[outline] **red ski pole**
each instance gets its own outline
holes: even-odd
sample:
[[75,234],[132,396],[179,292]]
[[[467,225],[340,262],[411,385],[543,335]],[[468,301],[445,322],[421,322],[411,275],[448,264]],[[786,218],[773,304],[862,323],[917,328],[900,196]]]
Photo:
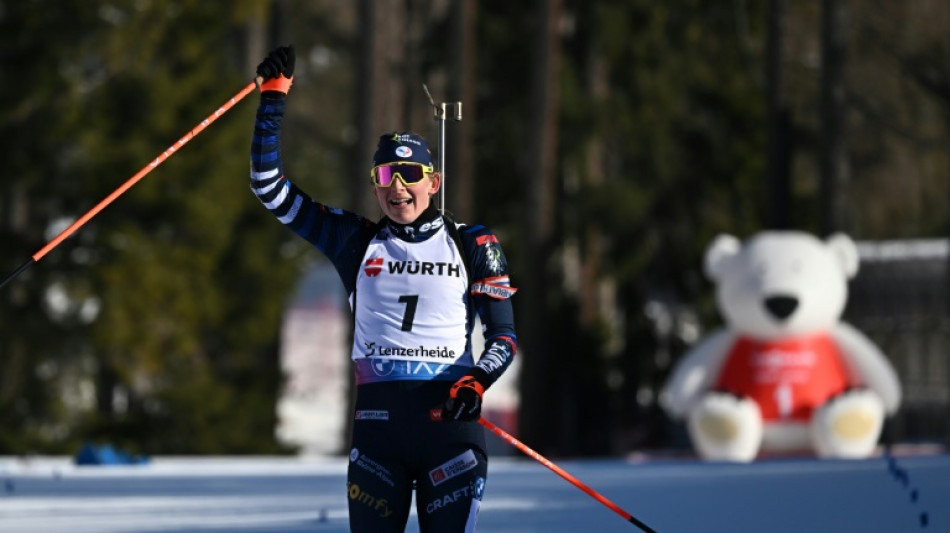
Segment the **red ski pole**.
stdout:
[[191,130],[128,180],[96,205],[35,253],[15,270],[0,281],[0,288],[41,259],[96,215],[168,158],[257,87],[262,80],[258,78],[247,85]]
[[536,460],[601,503],[606,506],[625,519],[638,527],[646,533],[657,533],[656,531],[639,520],[564,470],[494,424],[481,417],[479,423],[530,457]]

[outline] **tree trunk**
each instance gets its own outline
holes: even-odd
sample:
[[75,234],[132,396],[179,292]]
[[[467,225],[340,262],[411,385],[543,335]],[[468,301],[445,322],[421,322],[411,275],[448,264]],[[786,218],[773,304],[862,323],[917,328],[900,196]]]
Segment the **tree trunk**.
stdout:
[[785,92],[783,72],[783,58],[785,26],[785,0],[770,0],[768,12],[768,31],[765,54],[766,67],[767,133],[767,163],[766,186],[767,196],[763,218],[764,226],[773,229],[786,229],[791,226],[790,215],[790,161],[791,143],[789,115]]
[[821,186],[819,195],[821,199],[820,231],[823,237],[846,228],[848,215],[845,198],[849,174],[846,144],[846,99],[844,77],[846,42],[846,3],[838,0],[822,0],[821,41],[822,45],[821,110],[821,141],[819,151]]
[[402,29],[407,21],[405,2],[375,2],[371,0],[361,0],[359,6],[357,39],[359,48],[356,65],[355,110],[358,138],[350,165],[351,183],[351,209],[370,218],[378,218],[379,209],[375,199],[371,193],[369,175],[372,158],[379,136],[387,132],[406,129],[405,95],[406,75],[404,36]]
[[523,271],[534,273],[517,281],[521,287],[519,303],[519,336],[523,350],[521,419],[519,425],[526,440],[542,450],[553,445],[560,428],[562,408],[558,392],[561,387],[560,362],[551,359],[556,353],[548,343],[547,332],[555,322],[546,297],[553,284],[550,260],[554,245],[557,144],[558,138],[558,76],[559,58],[558,25],[561,8],[561,0],[536,0],[537,24],[533,35],[528,126],[526,136],[526,167],[522,169],[526,178],[523,245],[521,257]]
[[446,192],[447,210],[454,214],[457,220],[471,222],[474,211],[474,195],[473,180],[474,170],[475,92],[477,59],[476,54],[476,27],[478,8],[476,0],[460,0],[452,3],[450,15],[448,82],[448,101],[462,101],[463,120],[447,130],[446,141],[446,152],[452,156],[445,160],[446,173],[449,180]]

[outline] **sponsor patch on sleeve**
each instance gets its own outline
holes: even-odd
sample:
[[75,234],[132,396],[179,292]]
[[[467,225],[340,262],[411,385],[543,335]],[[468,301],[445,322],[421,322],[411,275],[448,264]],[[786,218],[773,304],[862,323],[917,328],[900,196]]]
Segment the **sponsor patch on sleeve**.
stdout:
[[484,294],[496,299],[506,299],[511,297],[518,289],[510,286],[510,281],[508,276],[497,276],[499,277],[488,278],[474,282],[471,286],[471,294]]

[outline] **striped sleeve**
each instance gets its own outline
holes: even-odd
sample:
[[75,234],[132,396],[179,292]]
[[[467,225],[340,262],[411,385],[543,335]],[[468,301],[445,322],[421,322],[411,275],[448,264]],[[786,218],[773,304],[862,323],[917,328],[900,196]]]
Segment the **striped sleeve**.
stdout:
[[348,258],[341,257],[345,250],[352,249],[346,244],[359,232],[371,226],[371,222],[356,214],[340,209],[329,207],[315,201],[286,177],[282,165],[280,149],[280,133],[286,105],[285,98],[262,96],[257,112],[251,147],[250,176],[250,188],[265,208],[281,222],[321,251],[338,266]]

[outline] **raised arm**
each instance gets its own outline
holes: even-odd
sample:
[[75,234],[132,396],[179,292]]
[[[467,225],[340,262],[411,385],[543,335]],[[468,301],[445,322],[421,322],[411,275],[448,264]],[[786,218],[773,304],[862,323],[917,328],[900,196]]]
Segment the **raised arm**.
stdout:
[[293,47],[279,47],[270,53],[258,67],[257,72],[265,81],[261,84],[261,95],[255,122],[250,154],[250,188],[257,198],[277,219],[326,255],[340,271],[348,293],[353,291],[348,276],[343,276],[344,271],[351,272],[353,242],[372,230],[372,222],[354,213],[326,206],[314,200],[286,177],[281,158],[281,130],[294,69]]

